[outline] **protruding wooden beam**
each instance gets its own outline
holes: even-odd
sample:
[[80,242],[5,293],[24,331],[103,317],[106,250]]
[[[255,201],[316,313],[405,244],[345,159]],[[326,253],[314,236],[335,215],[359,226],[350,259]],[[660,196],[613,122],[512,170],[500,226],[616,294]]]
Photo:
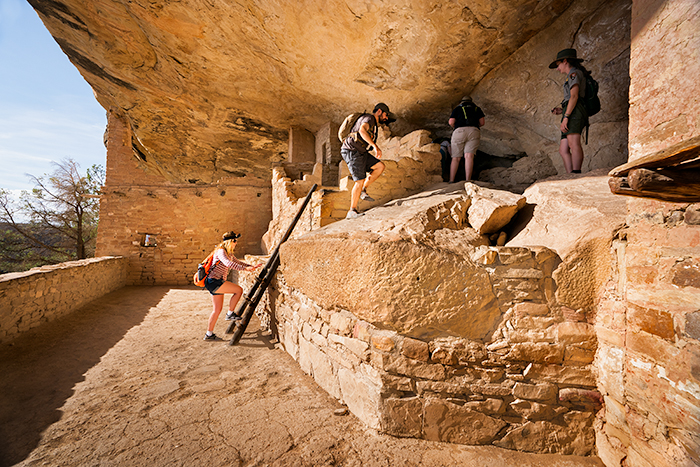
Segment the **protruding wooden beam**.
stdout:
[[700,170],[675,170],[669,169],[657,171],[645,169],[636,169],[630,171],[627,177],[611,177],[608,182],[612,193],[629,196],[653,198],[671,202],[684,202],[689,203],[700,202]]
[[[700,157],[700,136],[696,136],[658,152],[627,163],[617,167],[610,171],[609,175],[615,177],[625,176],[632,170],[640,168],[656,169],[672,167]],[[696,162],[691,165],[697,167]]]

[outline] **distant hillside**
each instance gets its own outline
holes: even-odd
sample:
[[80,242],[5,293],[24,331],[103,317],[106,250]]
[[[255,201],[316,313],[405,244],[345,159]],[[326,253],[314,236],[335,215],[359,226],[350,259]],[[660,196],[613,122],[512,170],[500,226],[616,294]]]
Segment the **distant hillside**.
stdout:
[[[75,253],[64,235],[60,235],[57,231],[28,223],[19,224],[19,228],[24,230],[44,244],[65,251],[65,254],[59,254],[29,240],[18,233],[10,224],[0,222],[0,274],[25,271],[42,265],[58,263],[75,259]],[[89,256],[94,256],[94,240],[89,248],[90,252]]]

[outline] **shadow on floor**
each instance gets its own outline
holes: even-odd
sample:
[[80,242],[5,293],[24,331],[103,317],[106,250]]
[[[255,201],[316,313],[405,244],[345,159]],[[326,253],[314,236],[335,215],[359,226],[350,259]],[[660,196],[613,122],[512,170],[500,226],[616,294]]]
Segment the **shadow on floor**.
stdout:
[[170,287],[125,287],[90,303],[69,315],[26,332],[9,344],[1,344],[0,352],[0,467],[7,467],[23,461],[38,444],[43,431],[61,418],[61,408],[72,395],[74,386],[84,380],[84,374],[98,362],[132,328],[141,323],[151,307],[155,307],[168,291]]

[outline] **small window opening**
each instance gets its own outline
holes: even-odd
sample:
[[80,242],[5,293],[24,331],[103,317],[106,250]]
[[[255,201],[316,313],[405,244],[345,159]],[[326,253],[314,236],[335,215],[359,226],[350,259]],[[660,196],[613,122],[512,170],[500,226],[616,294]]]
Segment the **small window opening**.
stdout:
[[157,242],[156,237],[154,234],[144,233],[141,237],[141,241],[140,243],[142,247],[155,247],[157,246]]

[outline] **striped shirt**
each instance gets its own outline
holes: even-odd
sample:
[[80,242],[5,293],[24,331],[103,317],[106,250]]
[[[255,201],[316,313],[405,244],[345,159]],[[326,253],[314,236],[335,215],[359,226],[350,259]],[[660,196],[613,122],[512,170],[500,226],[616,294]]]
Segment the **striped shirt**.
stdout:
[[229,257],[225,250],[222,248],[217,248],[214,253],[213,262],[214,265],[208,275],[208,279],[226,279],[230,269],[239,270],[243,270],[250,265],[241,261],[234,257]]

